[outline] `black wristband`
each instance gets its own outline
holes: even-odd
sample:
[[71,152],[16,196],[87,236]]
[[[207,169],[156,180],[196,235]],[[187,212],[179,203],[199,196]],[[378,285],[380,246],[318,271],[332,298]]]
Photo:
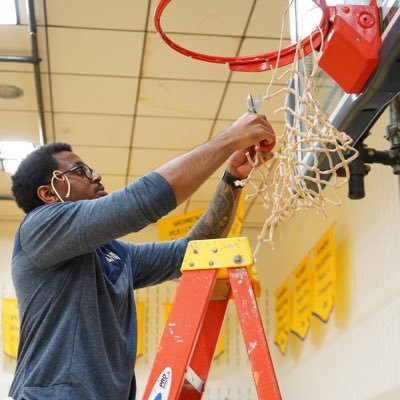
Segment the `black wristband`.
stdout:
[[242,185],[236,185],[235,183],[236,181],[240,181],[243,179],[237,178],[235,177],[228,172],[226,171],[224,171],[224,173],[221,178],[223,182],[234,188],[242,188]]

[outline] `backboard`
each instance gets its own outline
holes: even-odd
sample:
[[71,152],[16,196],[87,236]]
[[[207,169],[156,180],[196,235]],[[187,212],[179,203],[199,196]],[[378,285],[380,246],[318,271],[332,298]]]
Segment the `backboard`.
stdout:
[[[381,114],[400,93],[400,0],[377,0],[381,22],[381,46],[379,52],[379,63],[377,68],[369,79],[362,92],[358,94],[347,94],[326,74],[321,70],[317,78],[317,91],[319,100],[324,111],[333,125],[340,131],[346,132],[353,140],[355,145],[361,142],[368,135],[369,131]],[[312,0],[293,0],[290,17],[292,41],[296,42],[307,34],[317,25],[321,18],[321,11]],[[369,5],[370,0],[344,0],[340,1],[326,1],[327,5],[332,6],[339,4],[354,5]],[[325,169],[326,160],[322,154],[319,161],[319,169]],[[307,164],[307,155],[303,161]],[[342,64],[338,68],[346,68]]]

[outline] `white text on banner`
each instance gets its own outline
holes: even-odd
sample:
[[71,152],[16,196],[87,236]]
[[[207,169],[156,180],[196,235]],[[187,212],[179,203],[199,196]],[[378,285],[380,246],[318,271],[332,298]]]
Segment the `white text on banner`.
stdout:
[[283,283],[275,292],[275,313],[276,317],[275,326],[275,337],[274,341],[280,350],[282,354],[285,354],[287,347],[288,343],[289,333],[291,322],[291,296],[289,282],[289,277]]
[[327,322],[334,306],[335,298],[336,274],[336,256],[334,234],[333,226],[331,227],[318,242],[314,247],[313,252],[313,262],[314,266],[313,271],[313,314],[319,317],[322,321]]
[[310,257],[307,255],[292,273],[293,283],[293,294],[291,327],[291,331],[304,340],[310,328],[312,309],[312,279],[310,263]]
[[16,298],[3,298],[2,321],[2,329],[3,345],[4,353],[14,358],[17,358],[18,347],[19,341],[19,331],[20,325],[17,302]]

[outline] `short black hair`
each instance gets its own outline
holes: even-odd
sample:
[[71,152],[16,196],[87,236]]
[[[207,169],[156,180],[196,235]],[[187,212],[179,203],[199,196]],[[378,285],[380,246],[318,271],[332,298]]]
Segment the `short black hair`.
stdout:
[[12,182],[11,191],[18,206],[26,213],[27,213],[44,204],[37,195],[37,188],[42,185],[48,184],[51,180],[53,171],[58,169],[58,164],[53,155],[63,151],[72,151],[72,147],[68,144],[64,143],[52,143],[40,147],[25,157],[19,165],[17,170],[11,177]]

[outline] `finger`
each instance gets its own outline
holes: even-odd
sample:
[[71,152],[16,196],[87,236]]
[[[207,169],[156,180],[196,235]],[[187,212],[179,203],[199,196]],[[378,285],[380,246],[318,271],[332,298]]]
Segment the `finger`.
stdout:
[[264,152],[268,152],[272,150],[275,146],[276,143],[275,140],[270,141],[268,140],[263,140],[258,143],[259,149],[259,151]]

